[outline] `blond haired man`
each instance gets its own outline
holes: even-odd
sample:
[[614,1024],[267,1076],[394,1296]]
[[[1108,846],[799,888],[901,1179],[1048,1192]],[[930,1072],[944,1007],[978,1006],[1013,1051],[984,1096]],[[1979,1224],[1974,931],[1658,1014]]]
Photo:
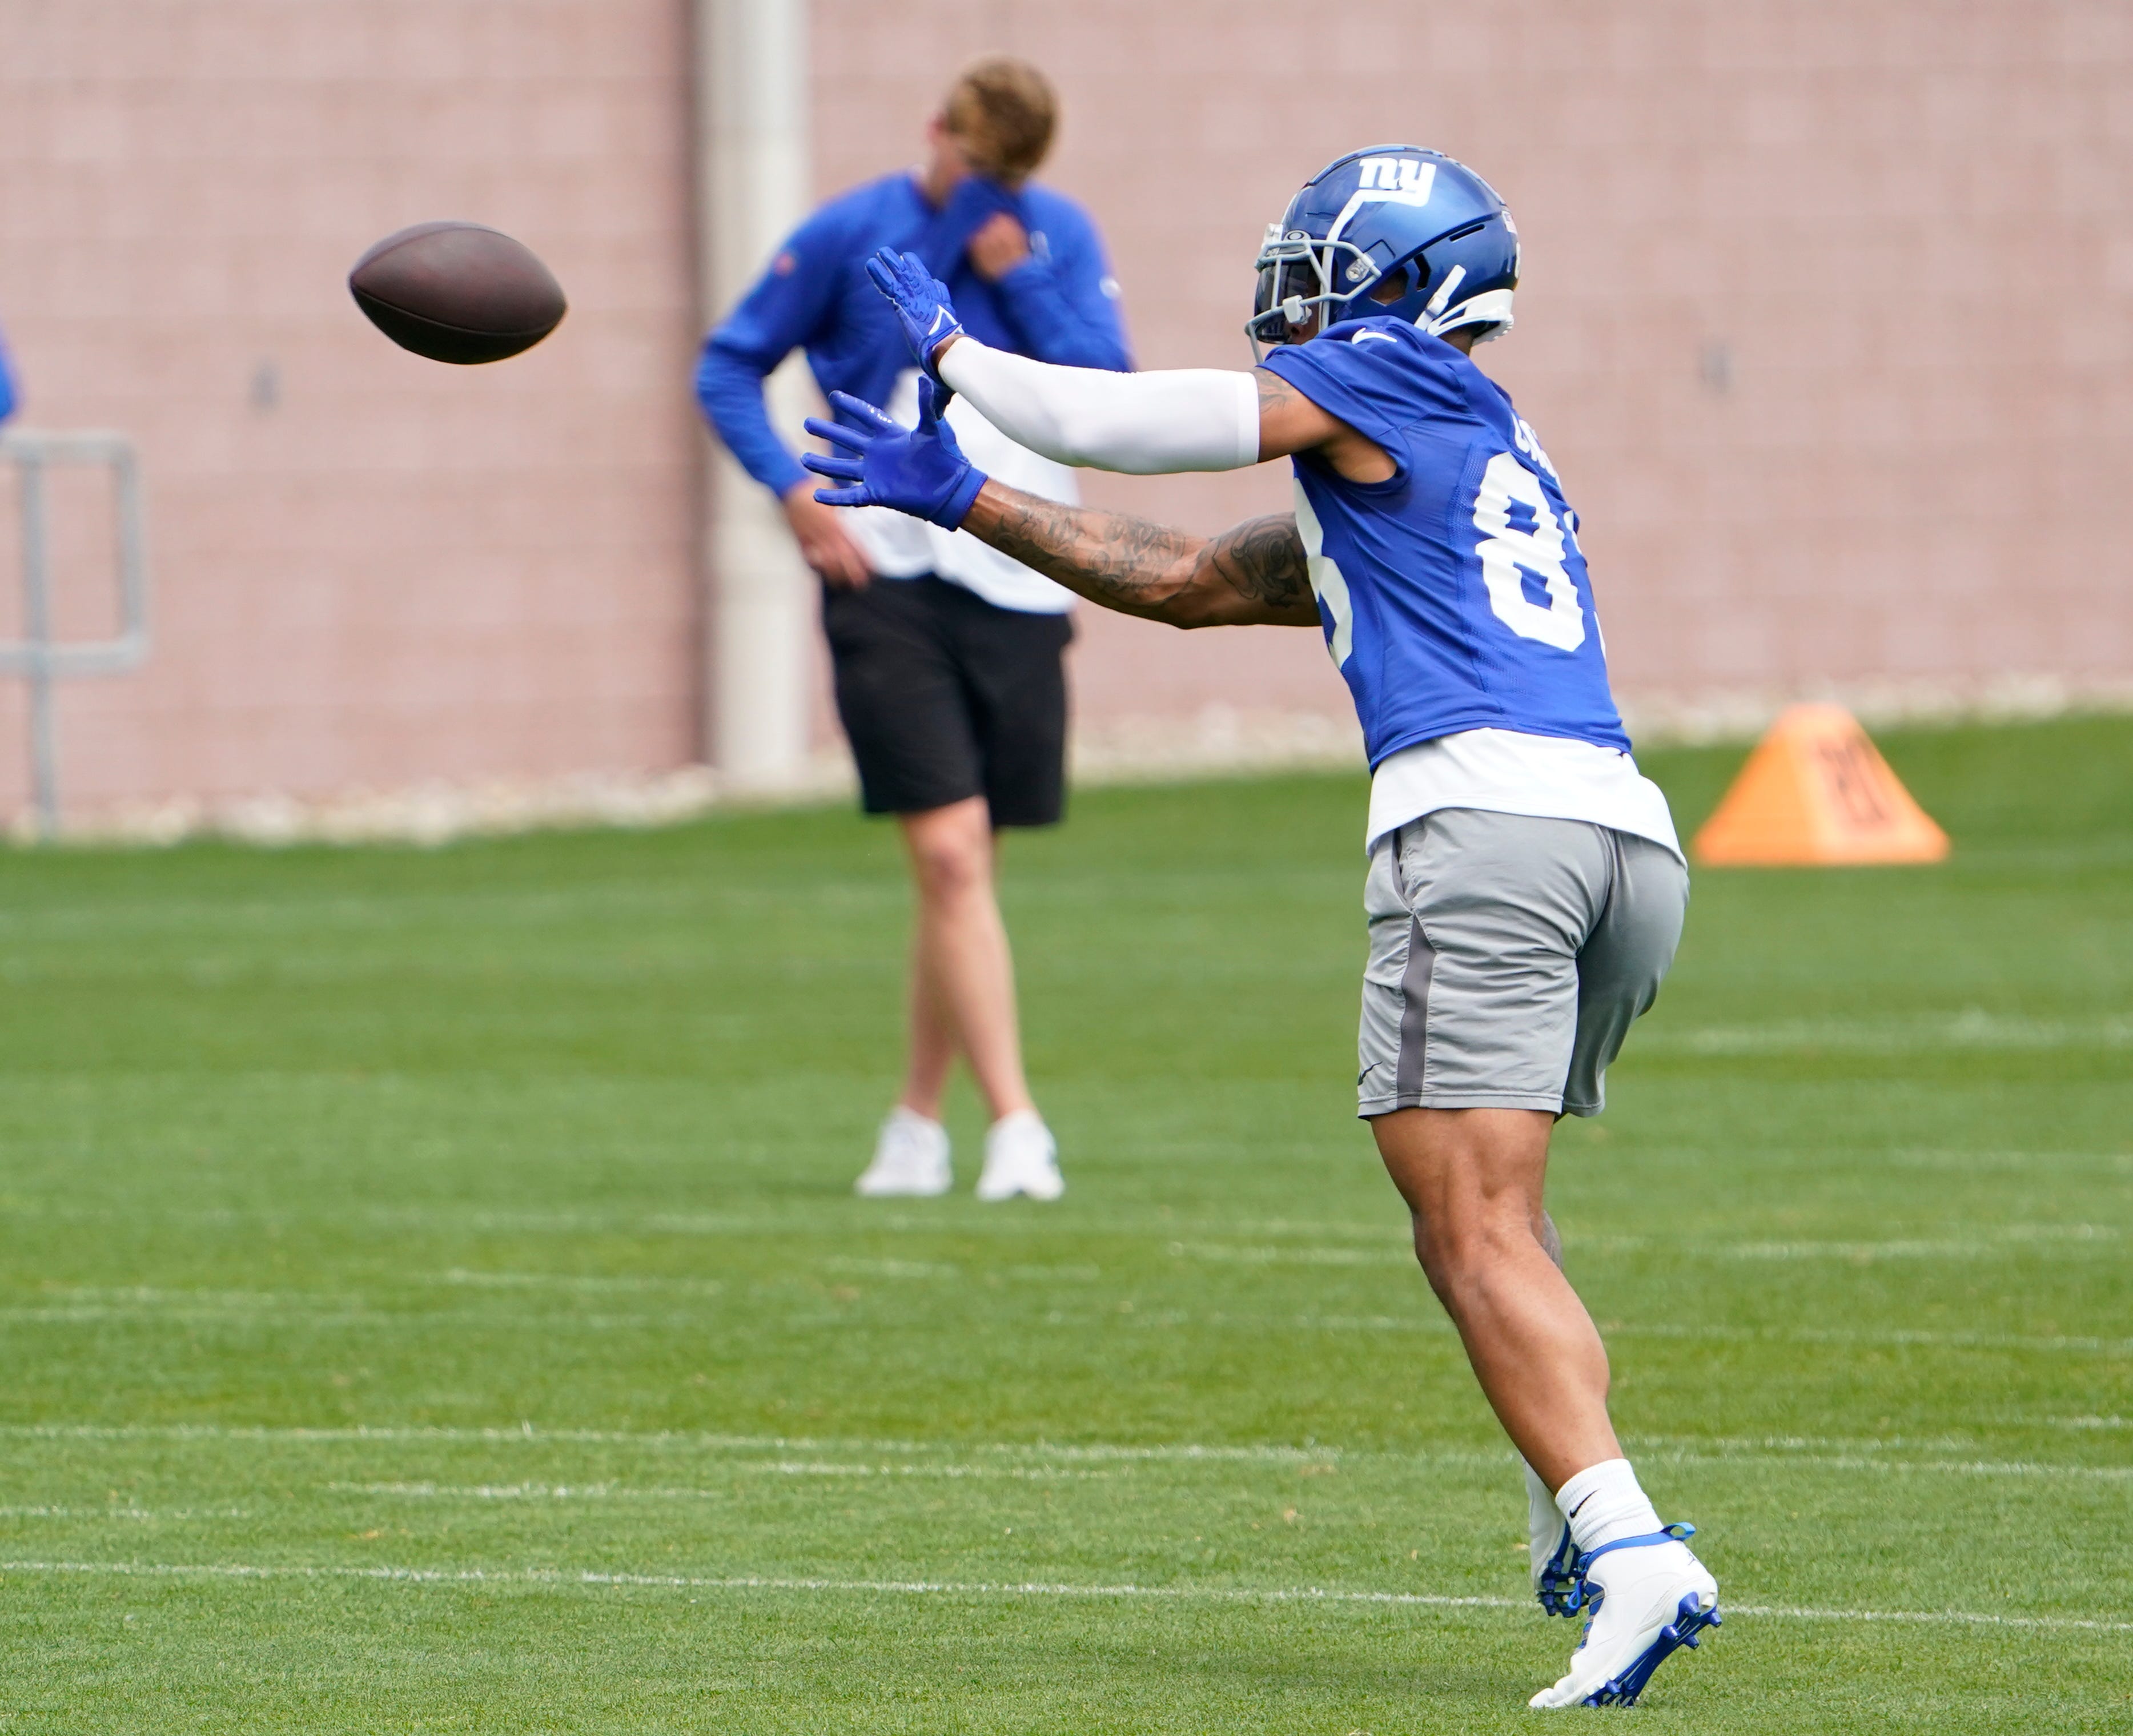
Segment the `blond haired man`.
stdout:
[[[1095,226],[1076,203],[1032,181],[1057,127],[1057,99],[1041,74],[1024,62],[994,56],[961,73],[927,127],[926,161],[835,198],[802,224],[704,347],[696,387],[706,416],[744,469],[778,498],[804,558],[819,575],[839,713],[858,764],[865,811],[898,816],[917,894],[905,1082],[857,1189],[867,1195],[937,1195],[951,1185],[949,1141],[939,1119],[941,1095],[956,1056],[965,1056],[992,1115],[979,1197],[1056,1199],[1062,1188],[1053,1141],[1035,1107],[1023,1073],[1010,952],[994,887],[999,829],[1057,823],[1063,810],[1068,591],[973,538],[876,507],[834,508],[814,500],[812,479],[767,420],[761,381],[793,348],[803,349],[821,389],[917,411],[917,376],[894,320],[864,274],[865,260],[884,245],[913,252],[953,287],[965,322],[992,346],[1048,363],[1118,371],[1131,368],[1109,269]],[[965,447],[1025,491],[1064,503],[1076,499],[1071,471],[1008,440],[966,404],[949,412]]]

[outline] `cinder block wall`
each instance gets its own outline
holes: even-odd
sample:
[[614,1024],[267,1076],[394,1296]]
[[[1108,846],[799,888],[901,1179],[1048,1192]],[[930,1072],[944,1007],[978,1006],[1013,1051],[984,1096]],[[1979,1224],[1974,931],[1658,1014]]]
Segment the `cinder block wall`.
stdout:
[[[148,475],[157,642],[149,666],[120,680],[67,683],[60,700],[65,789],[71,804],[183,793],[309,792],[595,767],[677,764],[693,755],[698,661],[693,521],[697,436],[685,360],[694,340],[685,7],[658,0],[0,0],[0,314],[25,384],[24,425],[119,427],[137,439]],[[554,266],[574,304],[556,338],[508,368],[448,369],[397,352],[364,322],[343,287],[347,268],[368,243],[409,221],[474,216],[522,237]],[[24,775],[19,693],[0,686],[0,811],[19,802]],[[13,608],[12,523],[4,524],[0,589]]]
[[[1481,353],[1541,432],[1584,519],[1620,685],[1646,695],[1893,676],[1972,680],[1997,671],[2133,677],[2133,12],[2117,0],[1640,0],[1602,7],[1514,0],[1461,10],[1370,0],[1320,13],[1258,0],[916,0],[874,7],[816,4],[816,184],[824,195],[915,158],[922,119],[956,63],[989,47],[1027,53],[1054,72],[1069,112],[1051,179],[1092,206],[1110,239],[1144,365],[1242,365],[1251,252],[1299,178],[1354,144],[1411,137],[1471,161],[1513,202],[1528,248],[1519,331]],[[80,802],[679,764],[696,752],[696,471],[685,0],[0,0],[0,315],[26,380],[28,423],[123,427],[141,441],[151,478],[158,646],[145,671],[64,690],[68,795]],[[405,221],[472,214],[522,235],[558,269],[575,305],[558,337],[508,368],[448,372],[392,351],[359,319],[340,283],[356,252]],[[1084,721],[1192,713],[1209,704],[1340,712],[1345,696],[1309,633],[1177,634],[1086,610],[1076,675]],[[1091,498],[1207,527],[1287,504],[1287,478],[1277,465],[1234,478],[1093,483]],[[0,811],[21,800],[19,694],[0,685]]]

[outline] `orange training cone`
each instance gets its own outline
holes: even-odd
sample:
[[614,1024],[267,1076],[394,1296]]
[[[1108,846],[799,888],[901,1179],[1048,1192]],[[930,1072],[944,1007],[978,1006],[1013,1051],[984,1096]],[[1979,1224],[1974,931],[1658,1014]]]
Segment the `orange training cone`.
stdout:
[[1692,849],[1699,863],[1714,865],[1794,865],[1929,863],[1944,859],[1950,848],[1946,834],[1914,801],[1851,714],[1836,704],[1798,704],[1783,712],[1750,757],[1716,810],[1695,836]]

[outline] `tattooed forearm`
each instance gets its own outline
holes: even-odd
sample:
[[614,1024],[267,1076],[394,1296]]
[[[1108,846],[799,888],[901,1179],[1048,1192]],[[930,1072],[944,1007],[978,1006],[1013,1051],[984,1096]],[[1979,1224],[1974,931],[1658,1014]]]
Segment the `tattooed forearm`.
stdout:
[[1271,515],[1247,522],[1225,532],[1208,544],[1202,559],[1222,581],[1248,599],[1278,611],[1303,610],[1315,622],[1316,612],[1304,549],[1293,515]]
[[1180,587],[1182,570],[1202,539],[1127,516],[1072,507],[994,484],[987,486],[964,527],[997,549],[1095,602],[1123,612],[1163,619],[1167,601]]
[[1302,550],[1292,517],[1254,519],[1211,540],[1124,515],[1066,506],[995,483],[987,483],[962,527],[985,542],[1104,607],[1186,628],[1221,624],[1315,624],[1317,618]]

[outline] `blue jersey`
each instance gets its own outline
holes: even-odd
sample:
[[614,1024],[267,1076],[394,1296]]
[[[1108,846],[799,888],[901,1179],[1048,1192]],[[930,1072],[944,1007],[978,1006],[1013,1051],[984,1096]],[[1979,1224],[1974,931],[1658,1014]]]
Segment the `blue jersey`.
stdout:
[[1323,337],[1272,351],[1262,365],[1384,449],[1397,468],[1390,480],[1364,484],[1345,480],[1313,454],[1295,458],[1298,520],[1330,650],[1354,696],[1373,769],[1393,752],[1458,731],[1485,728],[1570,738],[1625,751],[1630,746],[1611,695],[1587,567],[1554,468],[1503,390],[1452,345],[1394,319],[1341,324]]
[[[989,346],[1057,364],[1124,370],[1131,368],[1112,278],[1093,222],[1065,195],[1034,185],[1012,191],[978,176],[965,177],[940,209],[927,203],[912,174],[903,171],[857,188],[826,204],[791,236],[764,274],[705,343],[696,383],[702,408],[744,469],[778,494],[813,478],[769,425],[760,382],[793,348],[803,348],[823,393],[839,389],[877,406],[888,403],[898,377],[913,365],[893,311],[864,272],[866,260],[881,246],[917,252],[949,288],[966,331]],[[1016,216],[1029,235],[1031,256],[995,282],[982,278],[967,260],[966,244],[975,230],[1001,209]]]
[[3,340],[0,342],[0,421],[4,421],[12,414],[17,406],[17,394]]

